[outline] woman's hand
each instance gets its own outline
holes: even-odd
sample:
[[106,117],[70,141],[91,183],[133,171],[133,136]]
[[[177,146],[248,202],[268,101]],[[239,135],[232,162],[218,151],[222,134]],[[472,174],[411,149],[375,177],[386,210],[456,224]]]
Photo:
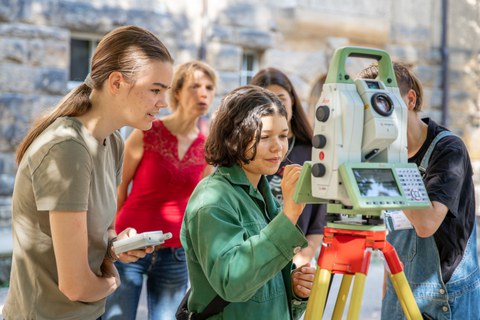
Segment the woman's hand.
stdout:
[[112,261],[108,259],[104,259],[102,264],[101,266],[102,276],[103,278],[107,278],[109,280],[113,280],[112,283],[112,289],[115,290],[119,287],[121,283],[119,274],[113,262],[114,261]]
[[283,197],[283,210],[287,217],[291,220],[293,224],[297,223],[298,218],[302,212],[305,206],[305,203],[296,203],[293,199],[293,197],[296,185],[300,176],[300,173],[303,167],[297,164],[292,164],[285,167],[283,177],[281,182],[281,186]]
[[[154,247],[150,246],[143,249],[138,249],[125,252],[116,255],[113,246],[110,249],[113,254],[119,258],[117,259],[125,263],[137,262],[135,261],[146,256],[146,254],[152,253],[154,251]],[[138,234],[134,228],[127,228],[117,235],[118,240],[129,238]]]
[[294,293],[297,297],[302,299],[310,297],[311,290],[313,286],[313,283],[316,270],[314,267],[311,267],[310,263],[306,263],[306,264],[296,269],[292,273],[292,288]]

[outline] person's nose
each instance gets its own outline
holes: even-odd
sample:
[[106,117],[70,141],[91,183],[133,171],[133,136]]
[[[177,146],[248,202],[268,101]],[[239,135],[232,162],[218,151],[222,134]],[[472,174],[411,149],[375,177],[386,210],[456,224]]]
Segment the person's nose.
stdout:
[[198,95],[201,97],[205,97],[207,96],[207,92],[208,92],[207,88],[203,86],[200,86],[198,91]]
[[155,105],[159,108],[166,108],[168,106],[167,101],[167,97],[165,93],[162,93],[158,98],[158,99]]
[[284,146],[282,140],[279,138],[275,138],[272,144],[272,150],[273,152],[277,152],[282,151],[282,150]]

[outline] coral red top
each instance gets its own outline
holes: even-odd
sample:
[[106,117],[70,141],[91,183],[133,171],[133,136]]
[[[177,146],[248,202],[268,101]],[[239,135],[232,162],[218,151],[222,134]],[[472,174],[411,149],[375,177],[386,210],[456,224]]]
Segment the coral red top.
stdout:
[[200,132],[181,160],[178,156],[178,140],[164,125],[161,120],[155,120],[151,129],[144,132],[143,142],[144,146],[144,153],[134,176],[131,191],[116,218],[116,229],[117,233],[128,227],[134,227],[138,233],[142,232],[158,230],[172,233],[173,237],[162,244],[167,247],[181,247],[179,234],[185,209],[189,198],[197,184],[201,179],[202,172],[207,165],[204,158],[204,146],[206,137]]

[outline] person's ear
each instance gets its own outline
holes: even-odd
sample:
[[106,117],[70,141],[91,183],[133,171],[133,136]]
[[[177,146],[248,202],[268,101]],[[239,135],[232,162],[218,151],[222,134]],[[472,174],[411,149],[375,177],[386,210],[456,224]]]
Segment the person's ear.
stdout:
[[109,91],[113,93],[113,94],[117,94],[119,92],[122,85],[125,81],[123,76],[122,73],[121,73],[117,71],[113,71],[109,76],[107,80],[107,84]]
[[407,94],[406,97],[407,109],[411,111],[415,108],[417,100],[417,96],[416,92],[412,89],[410,89]]

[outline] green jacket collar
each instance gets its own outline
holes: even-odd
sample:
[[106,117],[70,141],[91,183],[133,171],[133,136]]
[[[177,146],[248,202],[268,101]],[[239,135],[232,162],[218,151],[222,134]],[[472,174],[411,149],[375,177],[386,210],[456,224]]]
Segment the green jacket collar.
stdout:
[[234,165],[230,167],[218,167],[217,172],[223,176],[233,184],[243,186],[250,196],[264,202],[268,211],[268,215],[272,218],[278,213],[279,208],[279,204],[272,194],[267,179],[263,174],[261,177],[258,186],[258,190],[253,187],[253,186],[247,178],[245,173],[243,169],[238,165]]

